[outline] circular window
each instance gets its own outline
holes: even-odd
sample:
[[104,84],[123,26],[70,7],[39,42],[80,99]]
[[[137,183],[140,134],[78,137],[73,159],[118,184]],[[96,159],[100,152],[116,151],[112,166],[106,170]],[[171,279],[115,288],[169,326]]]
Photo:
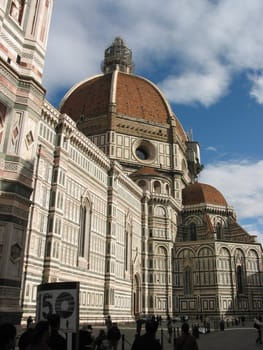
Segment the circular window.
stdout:
[[133,153],[137,159],[138,160],[143,162],[150,163],[155,159],[156,155],[156,151],[154,146],[151,142],[144,140],[136,140],[133,146]]
[[136,150],[136,155],[139,159],[143,160],[147,160],[149,158],[149,154],[148,154],[147,150],[143,149],[145,148],[138,147]]

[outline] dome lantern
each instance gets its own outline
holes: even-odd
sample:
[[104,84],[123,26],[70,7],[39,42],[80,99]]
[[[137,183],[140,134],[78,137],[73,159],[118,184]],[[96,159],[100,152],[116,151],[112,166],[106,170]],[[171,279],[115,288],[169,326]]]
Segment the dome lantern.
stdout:
[[132,61],[132,52],[125,44],[122,38],[120,37],[116,37],[114,41],[111,46],[109,46],[105,51],[103,64],[102,62],[102,70],[104,74],[114,71],[116,69],[122,72],[127,73],[133,73],[134,65]]

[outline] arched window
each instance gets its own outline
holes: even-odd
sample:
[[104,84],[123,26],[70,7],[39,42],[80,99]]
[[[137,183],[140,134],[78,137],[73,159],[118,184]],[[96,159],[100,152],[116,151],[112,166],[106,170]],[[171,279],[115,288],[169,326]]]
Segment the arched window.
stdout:
[[88,260],[89,258],[90,241],[91,221],[91,204],[87,198],[84,200],[82,205],[80,209],[80,225],[79,246],[79,256],[84,257]]
[[213,251],[211,248],[207,247],[203,247],[199,250],[198,254],[199,272],[200,285],[209,285],[213,284],[215,280],[214,261],[213,255]]
[[160,194],[161,192],[161,185],[159,181],[154,181],[154,186],[153,184],[154,190],[154,192]]
[[237,290],[238,294],[242,294],[244,292],[243,279],[243,275],[242,268],[239,264],[239,266],[237,266]]
[[166,217],[166,215],[165,208],[161,206],[156,206],[154,212],[155,216],[162,217]]
[[80,256],[84,256],[85,245],[84,240],[85,242],[86,223],[86,207],[81,207],[80,210],[80,233],[79,250],[79,254]]
[[149,298],[149,308],[153,308],[153,296],[150,295]]
[[124,248],[125,252],[125,271],[129,270],[128,269],[128,259],[129,253],[128,255],[129,251],[129,233],[126,229],[125,232],[125,250]]
[[216,228],[216,233],[217,239],[222,239],[223,228],[221,223],[217,223]]
[[184,294],[188,295],[191,294],[192,294],[192,271],[190,267],[188,266],[187,266],[184,271]]
[[51,243],[50,239],[47,243],[46,250],[46,256],[49,257],[50,257],[51,253]]
[[132,218],[130,214],[131,213],[127,213],[125,221],[124,241],[124,265],[125,271],[129,271],[130,269],[131,251],[131,246],[132,228]]
[[195,223],[191,223],[189,227],[190,239],[192,241],[196,241],[197,239],[196,225]]

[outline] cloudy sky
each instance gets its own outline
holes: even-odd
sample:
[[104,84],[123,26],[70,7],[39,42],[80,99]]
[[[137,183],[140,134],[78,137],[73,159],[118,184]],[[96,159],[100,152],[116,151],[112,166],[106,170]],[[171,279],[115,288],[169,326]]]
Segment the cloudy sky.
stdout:
[[110,46],[116,36],[121,36],[132,51],[136,74],[144,76],[158,85],[171,103],[173,110],[183,125],[186,131],[193,130],[193,139],[200,143],[202,162],[205,167],[199,180],[214,186],[222,192],[230,205],[234,206],[239,223],[252,234],[258,234],[259,241],[263,242],[263,79],[263,0],[257,0],[87,0],[55,0],[51,24],[44,79],[48,100],[56,106],[64,94],[74,83],[99,73],[105,48]]

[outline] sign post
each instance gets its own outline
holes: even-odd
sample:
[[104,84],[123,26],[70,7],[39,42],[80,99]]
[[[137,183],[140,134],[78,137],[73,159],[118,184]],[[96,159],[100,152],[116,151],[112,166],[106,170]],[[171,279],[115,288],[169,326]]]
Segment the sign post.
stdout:
[[[37,307],[36,320],[47,320],[52,314],[56,314],[60,316],[60,330],[66,334],[67,340],[67,350],[77,349],[78,341],[79,317],[79,282],[59,282],[57,283],[52,283],[42,284],[38,286],[37,291]],[[75,332],[75,340],[73,344],[73,338],[72,336]]]

